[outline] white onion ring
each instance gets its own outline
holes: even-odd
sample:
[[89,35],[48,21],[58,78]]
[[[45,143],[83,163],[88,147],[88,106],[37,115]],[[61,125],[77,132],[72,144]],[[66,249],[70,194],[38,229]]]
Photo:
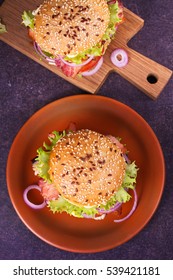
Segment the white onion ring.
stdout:
[[59,57],[63,63],[67,65],[72,67],[83,66],[89,63],[94,57],[92,54],[89,58],[82,63],[78,64],[70,62],[67,61],[62,58],[62,56],[59,56]]
[[133,190],[134,194],[134,201],[133,206],[131,210],[124,218],[115,220],[113,221],[116,223],[122,222],[128,219],[133,213],[136,209],[137,205],[137,194],[135,189]]
[[46,205],[46,201],[42,201],[44,202],[38,205],[33,203],[29,201],[27,195],[30,190],[35,189],[40,191],[41,193],[41,187],[40,187],[37,185],[31,185],[29,186],[25,189],[23,194],[23,198],[26,204],[32,208],[33,209],[41,209],[45,207]]
[[[125,67],[128,63],[128,55],[126,51],[122,49],[115,49],[111,54],[110,58],[112,63],[116,66],[120,68],[123,67]],[[120,59],[117,57],[121,57],[121,59]]]
[[83,75],[81,76],[90,76],[96,73],[101,67],[103,63],[103,57],[101,57],[98,62],[96,66],[91,70],[80,73]]

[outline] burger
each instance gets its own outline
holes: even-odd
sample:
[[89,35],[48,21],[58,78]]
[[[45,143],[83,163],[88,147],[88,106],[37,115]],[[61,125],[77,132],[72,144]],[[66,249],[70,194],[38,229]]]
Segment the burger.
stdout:
[[45,202],[53,213],[60,213],[65,212],[75,217],[81,218],[102,219],[108,214],[118,209],[122,204],[130,200],[131,196],[127,190],[135,188],[137,173],[137,167],[134,161],[131,163],[127,156],[124,145],[122,145],[118,139],[110,135],[106,135],[87,129],[81,129],[79,130],[70,130],[60,133],[55,131],[49,135],[49,145],[45,143],[37,151],[37,156],[34,161],[33,168],[35,175],[38,176],[38,185]]
[[32,38],[36,52],[44,58],[48,63],[58,66],[66,76],[74,77],[78,74],[85,75],[95,73],[101,66],[103,62],[103,56],[107,48],[115,34],[118,26],[123,20],[123,6],[119,0],[94,0],[45,0],[35,11],[24,11],[22,18],[23,19],[22,23],[28,28],[29,36]]

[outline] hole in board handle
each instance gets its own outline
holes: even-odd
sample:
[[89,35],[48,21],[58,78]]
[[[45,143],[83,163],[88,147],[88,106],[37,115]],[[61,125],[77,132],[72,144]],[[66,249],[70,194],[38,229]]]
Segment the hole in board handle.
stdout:
[[153,84],[157,83],[158,79],[158,77],[157,76],[153,74],[149,74],[147,77],[147,81],[151,84]]

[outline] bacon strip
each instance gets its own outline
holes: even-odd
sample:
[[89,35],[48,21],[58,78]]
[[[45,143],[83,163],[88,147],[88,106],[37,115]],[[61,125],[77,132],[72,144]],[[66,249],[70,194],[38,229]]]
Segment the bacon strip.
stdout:
[[40,179],[38,183],[38,184],[41,189],[41,193],[44,198],[44,199],[48,201],[57,199],[59,197],[59,193],[58,193],[57,189],[56,189],[54,184],[51,184],[46,182],[42,179]]
[[64,63],[63,62],[62,60],[58,59],[56,59],[55,62],[57,67],[61,69],[64,74],[68,77],[74,77],[80,72],[81,66],[71,66]]

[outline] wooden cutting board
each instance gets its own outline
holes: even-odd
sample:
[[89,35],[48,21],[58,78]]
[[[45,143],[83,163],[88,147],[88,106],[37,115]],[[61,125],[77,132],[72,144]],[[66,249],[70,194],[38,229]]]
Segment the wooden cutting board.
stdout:
[[[55,66],[50,65],[45,61],[40,59],[34,50],[32,43],[28,36],[26,27],[21,24],[22,20],[21,17],[24,10],[35,10],[44,0],[19,1],[21,0],[5,0],[0,8],[0,17],[6,26],[8,32],[0,35],[0,39],[42,65],[71,83],[91,93],[97,93],[110,72],[115,71],[154,100],[157,98],[169,80],[172,74],[171,70],[144,56],[127,46],[128,41],[143,27],[144,22],[145,21],[129,10],[125,8],[124,12],[125,16],[125,21],[119,28],[116,36],[108,48],[104,56],[104,62],[100,70],[93,76],[82,78],[78,77],[74,78],[68,78]],[[127,66],[123,68],[118,68],[111,63],[110,58],[110,53],[116,48],[122,48],[127,51],[129,58],[129,62]]]

